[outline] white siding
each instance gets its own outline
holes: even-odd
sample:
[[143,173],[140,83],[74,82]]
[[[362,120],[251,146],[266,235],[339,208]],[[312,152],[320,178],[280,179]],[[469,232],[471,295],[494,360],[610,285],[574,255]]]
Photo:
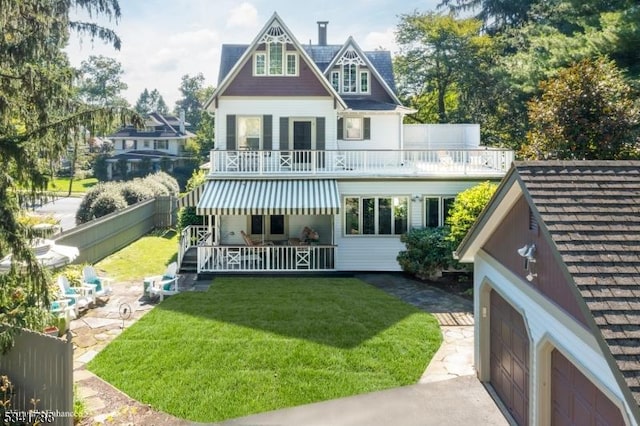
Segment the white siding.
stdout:
[[223,97],[219,101],[216,113],[216,148],[222,150],[226,149],[226,115],[271,115],[273,120],[273,150],[279,150],[280,132],[280,127],[279,123],[280,117],[310,118],[325,117],[325,129],[326,149],[336,149],[335,142],[337,116],[332,98],[277,98],[273,99],[255,98],[235,98]]
[[[478,181],[419,181],[387,180],[385,181],[339,181],[338,184],[342,202],[346,196],[407,196],[409,200],[409,228],[419,228],[423,226],[423,196],[454,196],[466,189],[479,183]],[[344,235],[344,214],[335,217],[334,229],[336,245],[338,245],[338,254],[336,260],[336,269],[347,271],[401,271],[396,259],[398,252],[406,248],[404,244],[400,242],[400,236],[356,236]],[[419,196],[419,201],[411,201],[412,196]]]
[[[391,149],[396,150],[401,149],[400,135],[401,129],[400,127],[402,118],[399,113],[370,115],[364,114],[357,114],[360,116],[369,117],[371,124],[371,139],[354,141],[352,140],[337,140],[338,149],[347,150],[380,150]],[[332,135],[334,140],[337,135],[335,131]]]

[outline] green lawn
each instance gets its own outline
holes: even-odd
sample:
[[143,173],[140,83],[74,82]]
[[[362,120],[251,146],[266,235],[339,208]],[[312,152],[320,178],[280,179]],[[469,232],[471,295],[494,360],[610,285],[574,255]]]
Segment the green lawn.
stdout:
[[176,260],[179,241],[179,235],[173,230],[162,231],[147,235],[101,261],[96,264],[97,269],[105,271],[117,281],[140,281],[146,276],[158,275],[163,273],[168,264]]
[[416,383],[441,342],[441,333],[434,317],[356,279],[348,278],[268,278],[226,277],[216,279],[207,293],[187,292],[168,298],[126,330],[90,362],[89,369],[132,397],[157,409],[191,421],[213,422],[244,415]]
[[[86,179],[74,179],[72,185],[72,192],[77,193],[83,193],[98,183],[98,180],[95,178],[88,178]],[[49,181],[49,190],[56,192],[61,192],[65,193],[68,192],[70,178],[66,177],[55,178]]]

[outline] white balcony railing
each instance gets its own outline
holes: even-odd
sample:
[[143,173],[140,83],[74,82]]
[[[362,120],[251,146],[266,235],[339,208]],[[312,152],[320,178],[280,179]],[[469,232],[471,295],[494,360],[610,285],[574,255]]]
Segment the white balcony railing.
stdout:
[[267,246],[256,247],[242,246],[201,245],[197,247],[198,255],[198,273],[207,272],[249,272],[290,271],[329,271],[335,269],[335,252],[336,246],[327,245]]
[[281,174],[355,175],[434,175],[443,174],[466,175],[497,175],[506,173],[515,157],[512,150],[486,147],[481,149],[449,150],[332,150],[260,151],[232,151],[212,150],[210,156],[210,174],[270,175]]

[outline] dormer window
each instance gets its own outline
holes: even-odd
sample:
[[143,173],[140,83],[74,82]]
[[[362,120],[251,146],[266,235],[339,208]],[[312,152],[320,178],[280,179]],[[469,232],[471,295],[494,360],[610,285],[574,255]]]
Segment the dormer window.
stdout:
[[349,48],[336,63],[339,67],[339,71],[331,71],[331,81],[333,88],[342,93],[362,93],[366,94],[370,92],[369,75],[369,71],[363,68],[367,65],[364,61],[353,48]]
[[254,65],[253,70],[255,76],[294,76],[298,75],[298,56],[296,52],[291,51],[287,51],[287,44],[292,44],[292,41],[280,26],[275,22],[265,34],[260,41],[260,45],[265,47],[254,54]]

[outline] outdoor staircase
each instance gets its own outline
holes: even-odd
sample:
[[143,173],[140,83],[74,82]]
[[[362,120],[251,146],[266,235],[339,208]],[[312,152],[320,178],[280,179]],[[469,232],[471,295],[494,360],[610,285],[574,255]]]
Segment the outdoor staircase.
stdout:
[[182,260],[180,268],[179,273],[184,274],[197,274],[197,247],[190,247],[185,253]]

